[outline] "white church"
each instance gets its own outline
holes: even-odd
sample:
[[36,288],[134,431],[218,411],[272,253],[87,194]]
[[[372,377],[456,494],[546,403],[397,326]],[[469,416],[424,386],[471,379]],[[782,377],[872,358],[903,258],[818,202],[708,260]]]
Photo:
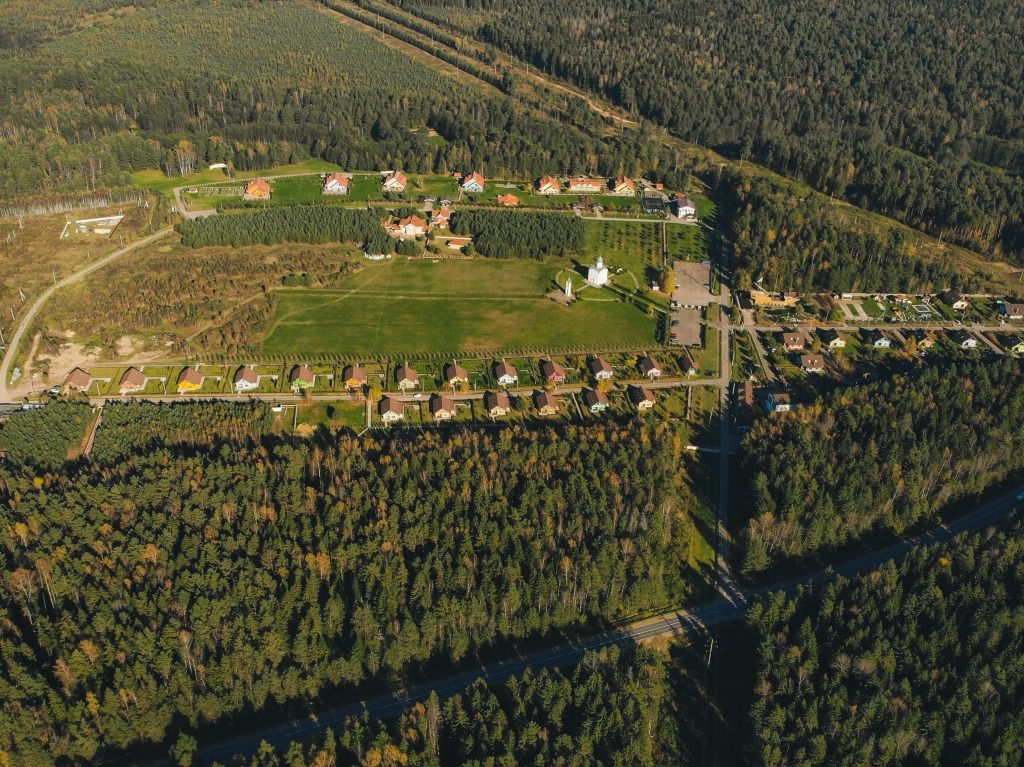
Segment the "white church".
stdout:
[[588,273],[587,280],[589,284],[599,287],[608,284],[609,274],[608,267],[604,265],[603,258],[599,256],[595,265],[589,268]]

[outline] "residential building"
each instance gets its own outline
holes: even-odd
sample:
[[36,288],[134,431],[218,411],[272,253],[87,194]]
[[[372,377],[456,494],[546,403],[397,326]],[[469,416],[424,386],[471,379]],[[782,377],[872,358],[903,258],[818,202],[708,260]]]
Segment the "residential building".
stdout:
[[131,366],[123,375],[119,383],[119,393],[122,395],[142,391],[145,387],[148,380],[147,376],[141,371]]
[[627,196],[634,196],[636,193],[636,183],[628,177],[621,176],[614,180],[612,191],[613,194]]
[[394,171],[386,174],[383,180],[382,185],[383,190],[389,192],[400,193],[405,191],[408,185],[408,179],[401,171]]
[[541,372],[545,379],[551,382],[560,383],[566,381],[566,372],[563,366],[550,360],[544,360],[541,364]]
[[594,357],[589,360],[588,365],[591,374],[595,380],[604,380],[611,379],[614,374],[613,367],[606,361],[599,357]]
[[414,214],[399,220],[396,231],[399,236],[416,237],[426,234],[428,227],[426,221]]
[[825,368],[825,360],[823,355],[819,354],[808,354],[800,356],[800,366],[803,371],[811,373],[817,373],[824,372]]
[[358,389],[364,386],[367,382],[368,378],[365,369],[357,365],[348,365],[343,368],[343,372],[342,376],[344,384],[347,389]]
[[963,310],[969,308],[969,303],[965,296],[953,290],[947,290],[940,294],[941,300],[951,308],[957,311]]
[[585,406],[593,413],[605,412],[610,406],[608,395],[604,392],[589,388],[583,390],[583,398]]
[[662,369],[655,359],[649,355],[645,355],[639,359],[637,366],[641,375],[652,380],[659,378],[662,374]]
[[545,391],[538,391],[534,393],[534,405],[540,415],[545,416],[555,415],[560,411],[560,403],[554,395]]
[[561,184],[558,179],[550,176],[545,176],[540,179],[537,185],[537,191],[539,194],[546,195],[561,194]]
[[271,196],[271,188],[269,182],[261,178],[256,178],[248,182],[244,189],[243,200],[269,200]]
[[292,390],[303,390],[312,388],[315,383],[316,375],[310,367],[304,364],[300,364],[293,367],[290,374],[290,382]]
[[846,344],[846,340],[839,331],[832,329],[822,329],[819,334],[822,342],[830,349],[845,348]]
[[431,413],[435,420],[448,420],[455,416],[455,406],[454,402],[451,398],[438,394],[431,395],[429,406]]
[[400,390],[404,391],[407,389],[419,387],[419,373],[407,363],[397,368],[396,375],[396,381]]
[[966,349],[972,349],[977,347],[978,343],[978,339],[967,331],[958,329],[948,332],[948,336],[952,342],[961,348]]
[[92,376],[80,368],[74,368],[64,381],[63,387],[64,391],[87,391],[92,381]]
[[806,345],[806,338],[804,334],[800,332],[782,332],[782,341],[784,348],[788,351],[802,351]]
[[1012,337],[1007,339],[1004,345],[1010,352],[1016,355],[1020,355],[1024,354],[1024,338],[1018,337]]
[[697,209],[695,203],[687,195],[676,195],[674,200],[675,214],[677,218],[692,220],[697,217]]
[[918,349],[923,351],[929,349],[936,343],[934,338],[931,333],[925,330],[914,330],[907,333],[908,338],[913,336]]
[[643,386],[635,386],[631,385],[628,389],[628,396],[638,411],[644,411],[652,409],[656,403],[655,395],[651,390]]
[[496,202],[500,205],[506,207],[517,207],[520,203],[520,198],[512,194],[504,194],[496,197]]
[[205,378],[199,371],[190,367],[186,367],[180,374],[177,381],[177,390],[179,394],[197,391],[202,388]]
[[769,391],[763,403],[766,410],[770,413],[789,412],[796,408],[796,403],[794,402],[793,397],[789,392],[773,391]]
[[505,416],[511,412],[511,406],[508,394],[504,392],[498,392],[486,391],[484,397],[484,407],[486,412],[493,418]]
[[484,178],[479,172],[474,172],[463,178],[461,185],[462,191],[466,193],[476,193],[483,192],[486,183]]
[[866,329],[863,333],[865,343],[870,345],[875,348],[891,348],[891,339],[885,335],[882,331],[874,329]]
[[640,204],[644,213],[653,214],[664,215],[667,202],[665,195],[659,192],[648,190],[644,190],[640,196]]
[[453,211],[449,208],[445,207],[433,210],[431,216],[431,227],[446,228],[449,226],[451,216]]
[[326,175],[322,184],[322,194],[329,195],[347,195],[349,191],[349,178],[341,173],[337,172]]
[[383,397],[380,402],[379,407],[380,416],[383,423],[388,424],[404,419],[404,404],[396,398],[392,397]]
[[512,386],[518,384],[518,373],[515,367],[503,361],[498,363],[494,367],[494,375],[499,385],[504,386]]
[[454,388],[463,383],[469,383],[469,374],[467,370],[459,364],[454,362],[448,363],[444,366],[443,375],[445,381]]
[[568,180],[568,191],[573,194],[580,193],[600,193],[606,190],[606,183],[603,179],[599,179],[583,177],[575,177]]
[[999,311],[1008,319],[1024,319],[1024,304],[1009,303],[1005,301],[999,304]]
[[260,377],[256,370],[251,366],[242,366],[236,372],[233,383],[235,389],[239,392],[256,390],[259,386],[260,382]]

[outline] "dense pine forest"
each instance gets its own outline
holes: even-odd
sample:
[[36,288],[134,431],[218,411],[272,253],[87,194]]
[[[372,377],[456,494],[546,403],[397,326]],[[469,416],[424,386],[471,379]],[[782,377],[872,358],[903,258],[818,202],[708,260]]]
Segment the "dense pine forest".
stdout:
[[547,256],[564,256],[582,249],[585,243],[585,229],[583,221],[579,217],[548,213],[517,213],[509,211],[478,210],[474,211],[458,211],[452,216],[451,231],[456,234],[472,234],[475,249],[485,256],[496,258],[528,258],[541,259]]
[[841,579],[793,599],[778,595],[754,610],[751,621],[760,640],[748,764],[755,767],[898,765],[963,765],[967,767],[1009,767],[1024,762],[1024,537],[1020,523],[1008,530],[960,538],[948,546],[914,551],[903,564],[889,565],[852,581]]
[[[54,471],[9,456],[0,466],[0,528],[9,531],[0,547],[0,700],[0,749],[17,765],[50,765],[59,760],[89,761],[99,753],[164,738],[175,722],[211,722],[239,712],[283,704],[436,660],[455,661],[488,646],[663,605],[685,593],[694,499],[682,481],[676,444],[655,425],[391,433],[358,439],[338,433],[313,441],[290,441],[271,434],[266,406],[204,404],[172,407],[138,404],[107,407],[92,455]],[[44,443],[45,410],[16,414],[6,427]]]
[[380,250],[390,240],[381,225],[381,218],[375,213],[366,209],[355,210],[336,208],[294,206],[226,216],[217,216],[180,222],[174,227],[181,236],[183,245],[196,248],[214,245],[229,245],[236,247],[261,244],[268,245],[286,242],[297,242],[314,244],[337,243],[362,244],[375,252],[392,252],[393,246],[385,251]]
[[746,440],[742,469],[747,485],[746,571],[755,573],[788,558],[821,554],[873,532],[900,533],[934,519],[947,504],[973,497],[1024,468],[1024,367],[1018,359],[1004,358],[984,363],[966,360],[943,364],[934,362],[911,376],[841,390],[816,403],[778,418],[760,419]]
[[682,6],[650,0],[587,0],[570,4],[528,0],[512,7],[501,0],[390,0],[456,32],[475,36],[548,72],[608,98],[695,143],[720,149],[737,158],[752,159],[813,186],[978,250],[1024,255],[1024,93],[1024,62],[1016,44],[1024,35],[1024,10],[1012,0],[996,0],[979,5],[955,1],[897,4],[878,1],[821,4],[815,0],[768,4],[737,0],[702,0]]

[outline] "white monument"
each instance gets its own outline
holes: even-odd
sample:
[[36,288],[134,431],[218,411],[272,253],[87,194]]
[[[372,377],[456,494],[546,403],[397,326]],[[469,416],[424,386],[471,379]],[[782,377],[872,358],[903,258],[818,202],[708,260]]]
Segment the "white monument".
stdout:
[[572,281],[570,276],[567,280],[565,288],[565,296],[568,298],[572,298]]
[[599,256],[595,265],[589,268],[587,280],[590,284],[598,287],[606,285],[608,281],[609,273],[608,268],[604,265],[603,258]]

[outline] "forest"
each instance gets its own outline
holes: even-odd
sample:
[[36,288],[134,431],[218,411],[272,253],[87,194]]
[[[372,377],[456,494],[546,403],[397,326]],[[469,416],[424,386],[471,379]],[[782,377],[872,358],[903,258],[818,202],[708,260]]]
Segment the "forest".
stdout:
[[184,245],[194,248],[216,245],[230,245],[234,248],[256,244],[268,245],[286,242],[297,242],[314,244],[337,243],[359,244],[371,248],[380,241],[389,239],[381,224],[381,218],[371,210],[304,206],[292,206],[225,216],[214,216],[179,222],[175,227]]
[[[272,434],[266,405],[107,405],[91,457],[74,460],[56,471],[8,457],[0,469],[0,574],[0,700],[0,753],[27,767],[82,761],[165,738],[173,727],[215,722],[235,713],[281,707],[334,689],[413,670],[429,660],[453,661],[509,641],[580,627],[669,603],[687,593],[693,576],[687,565],[695,502],[667,423],[525,429],[380,432],[357,438],[338,431],[306,442]],[[4,431],[16,425],[25,448],[44,443],[44,410],[16,414]]]
[[474,248],[483,255],[494,258],[525,258],[542,259],[548,256],[564,256],[583,249],[585,242],[585,225],[579,217],[555,213],[498,211],[490,210],[459,210],[452,215],[451,230],[454,234],[473,235]]
[[1019,520],[1008,530],[961,537],[946,546],[914,550],[903,563],[891,564],[852,580],[840,579],[790,598],[778,593],[755,608],[750,619],[758,645],[748,764],[752,767],[899,765],[963,765],[967,767],[1008,767],[1024,762],[1024,535]]
[[945,362],[933,361],[909,375],[841,390],[781,418],[760,419],[746,438],[742,467],[748,521],[744,535],[744,571],[754,574],[792,558],[821,555],[872,533],[900,534],[934,520],[950,503],[978,497],[987,489],[1024,469],[1024,365],[1014,357],[982,362],[965,358]]
[[501,0],[389,0],[396,5],[440,24],[452,32],[476,37],[492,45],[495,57],[506,51],[547,72],[603,96],[697,144],[714,147],[737,159],[753,160],[814,187],[980,251],[1024,257],[1024,97],[1024,62],[1016,44],[1024,35],[1024,10],[1012,0],[996,0],[979,6],[948,0],[923,4],[896,4],[875,0],[824,7],[814,0],[767,4],[738,0],[700,0],[682,7],[653,0],[587,0],[571,4],[527,0],[510,13]]

